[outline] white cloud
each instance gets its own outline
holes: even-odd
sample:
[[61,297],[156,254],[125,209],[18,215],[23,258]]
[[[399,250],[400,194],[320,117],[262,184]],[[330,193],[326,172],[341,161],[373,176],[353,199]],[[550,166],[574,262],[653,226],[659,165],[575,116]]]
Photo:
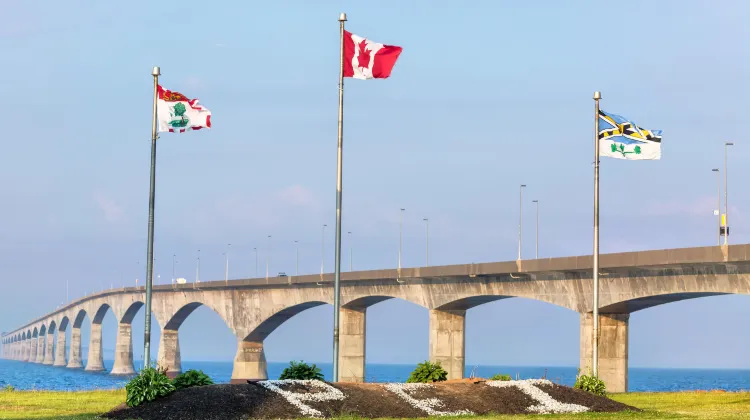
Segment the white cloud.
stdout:
[[124,218],[124,212],[123,208],[119,205],[111,198],[107,196],[100,193],[94,193],[94,199],[105,220],[108,222],[112,223],[120,221]]

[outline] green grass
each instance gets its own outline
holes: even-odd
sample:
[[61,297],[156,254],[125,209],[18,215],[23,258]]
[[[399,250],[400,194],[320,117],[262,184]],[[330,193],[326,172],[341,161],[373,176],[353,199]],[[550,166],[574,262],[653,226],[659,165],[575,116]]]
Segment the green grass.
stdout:
[[[681,393],[636,393],[611,395],[612,399],[646,410],[642,413],[620,413],[610,414],[592,413],[576,415],[510,416],[488,416],[471,418],[504,420],[551,419],[704,419],[710,420],[750,419],[750,393],[728,393],[712,392],[704,393],[685,392]],[[122,403],[125,398],[124,390],[111,391],[63,392],[25,391],[6,392],[0,391],[0,419],[35,419],[90,420]]]

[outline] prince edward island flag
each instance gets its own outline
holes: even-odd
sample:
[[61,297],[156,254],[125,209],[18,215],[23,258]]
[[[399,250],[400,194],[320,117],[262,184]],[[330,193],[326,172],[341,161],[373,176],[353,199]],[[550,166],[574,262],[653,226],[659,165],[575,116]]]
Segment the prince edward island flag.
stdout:
[[640,128],[634,123],[618,115],[612,114],[599,110],[599,131],[598,135],[600,150],[600,156],[631,160],[657,160],[661,158],[661,130],[648,130]]

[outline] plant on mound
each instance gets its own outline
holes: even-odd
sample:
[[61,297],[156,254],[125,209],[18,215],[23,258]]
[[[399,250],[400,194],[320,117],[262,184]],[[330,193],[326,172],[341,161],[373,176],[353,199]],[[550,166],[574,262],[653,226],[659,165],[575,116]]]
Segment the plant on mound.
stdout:
[[604,381],[594,375],[580,375],[580,369],[573,388],[580,389],[592,393],[596,395],[605,396],[606,394],[606,387]]
[[134,407],[139,405],[146,401],[152,401],[157,398],[166,396],[176,390],[171,381],[166,374],[166,368],[155,368],[150,366],[145,368],[136,376],[129,381],[125,386],[127,395],[126,398],[126,404],[130,407]]
[[315,364],[309,365],[301,361],[299,362],[291,361],[289,367],[285,368],[279,378],[281,380],[291,379],[296,380],[323,380],[324,378],[320,368],[318,368]]
[[172,383],[176,389],[180,389],[192,387],[197,386],[201,386],[210,385],[214,384],[210,377],[200,370],[193,370],[191,369],[177,376],[173,379]]
[[447,380],[447,373],[445,369],[444,370],[438,361],[434,363],[427,361],[421,363],[420,362],[410,375],[406,382],[409,383],[428,383]]
[[511,381],[512,379],[510,375],[502,374],[496,374],[489,378],[490,380],[501,381]]
[[9,392],[13,392],[15,391],[15,387],[11,386],[13,385],[8,384],[4,389],[4,391]]

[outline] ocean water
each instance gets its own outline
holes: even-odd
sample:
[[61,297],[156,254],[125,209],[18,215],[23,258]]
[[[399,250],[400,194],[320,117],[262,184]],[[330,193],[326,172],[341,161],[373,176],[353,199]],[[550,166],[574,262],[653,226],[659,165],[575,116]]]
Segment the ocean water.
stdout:
[[[8,360],[0,360],[0,388],[10,385],[20,390],[72,390],[115,389],[123,387],[129,378],[110,375],[104,372],[97,373],[87,372],[81,369],[72,369]],[[633,368],[629,370],[629,392],[647,391],[651,392],[666,391],[701,390],[721,389],[729,391],[750,390],[750,370],[694,369],[666,369]],[[570,385],[574,383],[577,372],[577,367],[530,367],[508,366],[467,366],[466,376],[470,375],[473,369],[475,377],[488,377],[497,373],[502,373],[523,379],[544,377],[556,383]],[[415,365],[368,364],[366,374],[367,382],[405,382]],[[232,370],[232,362],[197,362],[183,361],[182,366],[183,370],[192,369],[202,370],[218,383],[229,382]],[[270,379],[277,379],[287,364],[269,362],[268,373]],[[327,379],[332,376],[332,365],[327,362],[319,365]],[[112,361],[105,361],[105,366],[111,369]],[[140,362],[136,361],[136,367],[142,366]]]

